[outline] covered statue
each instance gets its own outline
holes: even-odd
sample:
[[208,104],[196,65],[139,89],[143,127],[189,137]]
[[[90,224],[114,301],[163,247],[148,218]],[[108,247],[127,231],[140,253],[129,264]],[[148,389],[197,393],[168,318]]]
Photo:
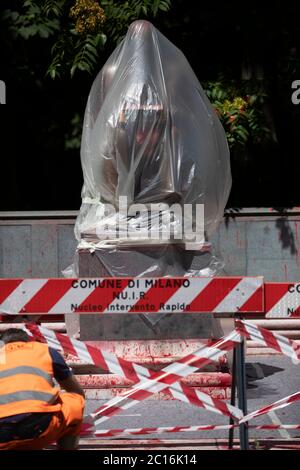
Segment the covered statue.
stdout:
[[[221,264],[210,249],[209,241],[222,217],[231,186],[230,158],[225,133],[213,108],[183,53],[147,21],[135,21],[129,28],[126,36],[109,58],[95,79],[89,95],[85,113],[81,149],[81,157],[84,179],[81,210],[76,223],[76,234],[79,241],[79,249],[90,249],[95,251],[107,276],[161,276],[214,275],[219,271]],[[204,209],[203,231],[204,239],[201,247],[186,243],[185,235],[176,236],[176,229],[180,224],[180,214],[168,209],[174,204],[181,207],[203,205]],[[171,225],[172,236],[154,240],[149,235],[150,231],[166,233]],[[139,207],[134,212],[123,214],[119,202],[125,199],[128,208]],[[191,226],[197,231],[197,212],[193,210]]]

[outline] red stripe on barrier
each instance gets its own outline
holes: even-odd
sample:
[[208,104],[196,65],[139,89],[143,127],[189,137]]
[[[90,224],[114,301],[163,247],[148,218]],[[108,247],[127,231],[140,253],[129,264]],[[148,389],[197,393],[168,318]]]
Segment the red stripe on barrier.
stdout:
[[[4,283],[4,281],[0,283],[0,304],[16,289],[23,280],[24,279],[6,279]],[[0,311],[1,313],[1,309]]]
[[257,311],[258,310],[263,311],[264,309],[264,294],[263,285],[256,290],[253,294],[239,309],[239,311],[252,313]]
[[[146,293],[145,298],[141,299],[131,308],[130,312],[140,312],[144,310],[140,307],[150,302],[155,308],[150,312],[157,312],[160,308],[160,304],[167,302],[170,298],[179,288],[175,286],[162,287],[160,290],[154,287],[150,288]],[[170,279],[161,279],[160,284],[166,283]]]
[[190,304],[189,310],[191,311],[212,312],[219,304],[241,280],[241,278],[222,278],[224,279],[217,278],[213,278],[212,280],[200,293]]
[[66,293],[72,286],[72,280],[66,279],[62,282],[59,282],[55,279],[49,279],[47,282],[32,298],[24,307],[23,311],[27,313],[47,313]]
[[285,283],[265,283],[264,287],[265,299],[265,311],[266,313],[272,309],[281,299],[288,291],[288,286],[291,284]]
[[128,286],[129,279],[123,278],[125,279],[118,279],[120,286],[113,289],[111,288],[102,288],[96,287],[79,306],[78,309],[74,310],[75,312],[86,313],[95,313],[94,310],[89,311],[89,309],[85,310],[81,310],[83,306],[96,305],[101,305],[102,309],[96,312],[103,312],[115,299],[115,294],[119,294]]

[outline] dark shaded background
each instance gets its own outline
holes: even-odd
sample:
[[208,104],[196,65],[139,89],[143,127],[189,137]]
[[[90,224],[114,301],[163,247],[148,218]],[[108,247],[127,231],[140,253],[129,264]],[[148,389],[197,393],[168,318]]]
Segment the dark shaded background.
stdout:
[[[267,110],[274,125],[278,142],[248,150],[232,157],[233,186],[228,207],[283,207],[300,206],[300,159],[299,152],[300,118],[300,105],[296,106],[291,103],[291,83],[300,78],[300,8],[296,2],[283,1],[267,2],[230,0],[226,2],[197,2],[193,0],[173,0],[171,10],[153,23],[184,52],[201,82],[217,79],[219,72],[238,79],[244,63],[249,63],[257,80],[257,69],[265,83],[269,97]],[[76,111],[83,117],[87,97],[94,77],[80,72],[72,79],[52,80],[45,75],[50,59],[50,41],[44,40],[13,41],[7,30],[0,28],[0,79],[7,83],[7,104],[0,106],[0,153],[1,157],[0,210],[63,210],[79,208],[82,179],[79,150],[65,150],[65,135],[70,132],[70,122]],[[99,71],[109,53],[109,48],[99,59]],[[1,8],[13,3],[2,1]]]

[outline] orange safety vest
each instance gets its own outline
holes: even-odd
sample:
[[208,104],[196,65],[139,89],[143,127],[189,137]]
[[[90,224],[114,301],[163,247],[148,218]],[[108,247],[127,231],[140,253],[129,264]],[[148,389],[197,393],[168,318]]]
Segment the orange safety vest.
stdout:
[[47,345],[37,342],[13,342],[5,345],[0,353],[0,418],[28,412],[55,412],[61,410],[61,405],[58,397],[59,389],[55,387],[53,380],[54,375],[52,361]]

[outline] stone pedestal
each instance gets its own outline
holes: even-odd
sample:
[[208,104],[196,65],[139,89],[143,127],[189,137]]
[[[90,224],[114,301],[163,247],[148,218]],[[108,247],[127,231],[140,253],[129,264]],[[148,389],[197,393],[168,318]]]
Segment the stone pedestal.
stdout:
[[[157,340],[164,339],[219,338],[224,334],[220,320],[216,319],[210,314],[175,314],[162,314],[158,321],[158,315],[153,313],[144,315],[136,314],[100,314],[86,315],[70,314],[66,317],[67,331],[69,335],[78,337],[83,341],[112,340]],[[80,250],[78,254],[79,266],[79,277],[122,277],[126,276],[133,277],[143,273],[144,277],[182,276],[190,269],[200,269],[202,265],[207,265],[207,253],[197,254],[176,249],[177,247],[164,245],[157,247],[142,247],[119,250],[103,249],[92,252],[88,250]],[[233,329],[233,320],[226,319],[226,331]]]

